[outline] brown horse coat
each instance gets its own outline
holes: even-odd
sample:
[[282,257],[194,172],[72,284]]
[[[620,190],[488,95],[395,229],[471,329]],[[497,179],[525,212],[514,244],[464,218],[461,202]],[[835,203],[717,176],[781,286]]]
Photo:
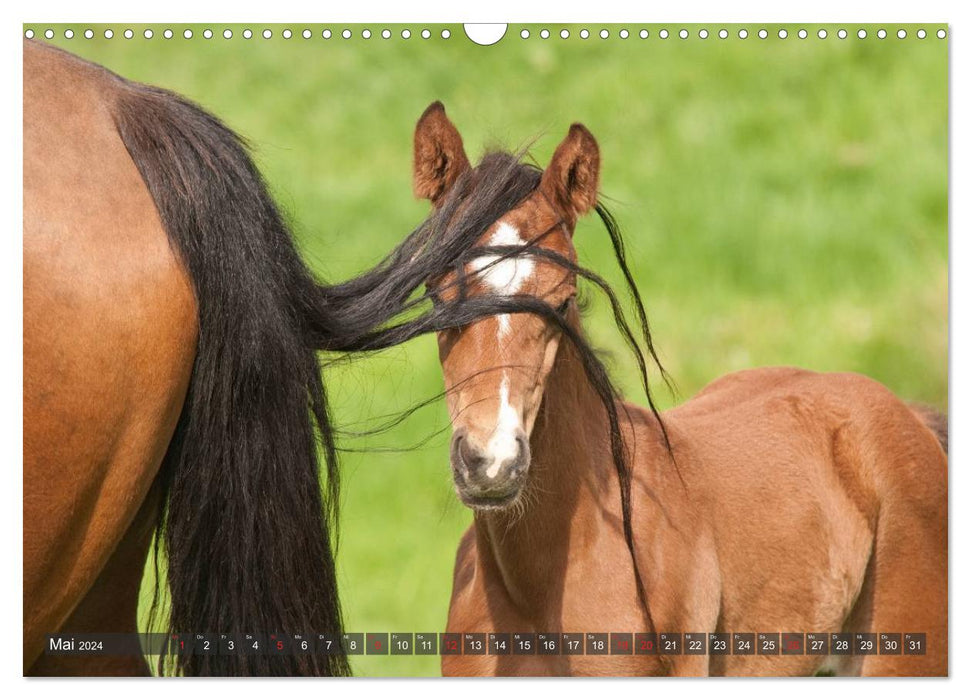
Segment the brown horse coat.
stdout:
[[35,42],[24,43],[24,670],[33,673],[129,674],[148,671],[143,659],[40,657],[45,634],[57,631],[135,632],[138,591],[159,503],[146,498],[173,434],[189,381],[197,335],[196,308],[190,280],[173,251],[144,182],[119,137],[110,110],[114,87],[106,71]]

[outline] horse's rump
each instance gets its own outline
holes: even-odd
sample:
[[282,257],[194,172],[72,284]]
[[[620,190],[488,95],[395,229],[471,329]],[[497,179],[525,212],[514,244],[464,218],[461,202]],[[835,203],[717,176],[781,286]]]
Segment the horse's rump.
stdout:
[[949,433],[948,416],[944,413],[929,405],[914,402],[910,402],[908,405],[911,410],[924,425],[933,432],[945,453],[948,453],[948,437]]
[[[154,518],[153,504],[143,504],[174,432],[188,386],[197,335],[195,303],[188,275],[175,256],[154,209],[153,201],[119,137],[109,110],[115,78],[102,69],[37,42],[24,43],[23,244],[24,450],[23,497],[24,667],[28,674],[98,672],[96,661],[63,657],[41,657],[45,633],[135,631],[138,589],[148,544],[141,523]],[[148,671],[141,660],[128,666],[126,674]],[[132,561],[125,572],[119,560]]]

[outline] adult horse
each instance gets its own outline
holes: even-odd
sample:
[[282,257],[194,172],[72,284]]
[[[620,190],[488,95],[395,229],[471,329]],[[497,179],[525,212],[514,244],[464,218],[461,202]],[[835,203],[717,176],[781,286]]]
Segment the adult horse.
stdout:
[[[492,305],[495,314],[438,334],[452,426],[451,463],[456,493],[474,512],[474,521],[458,548],[448,626],[453,632],[925,632],[927,655],[790,656],[738,655],[443,655],[442,670],[447,675],[811,674],[823,670],[866,675],[938,675],[947,673],[947,485],[946,420],[908,406],[877,382],[856,374],[822,374],[791,368],[754,369],[721,377],[684,404],[663,414],[621,401],[583,335],[575,298],[578,277],[587,277],[616,299],[599,277],[577,266],[572,234],[578,218],[597,205],[600,158],[596,141],[587,129],[575,123],[543,172],[523,165],[511,176],[529,183],[530,193],[477,237],[460,264],[428,285],[443,302]],[[512,156],[492,154],[475,171],[469,167],[460,136],[442,110],[431,110],[420,119],[415,134],[415,187],[439,208],[452,206],[449,180],[436,176],[435,161],[460,164],[451,177],[477,179],[484,194],[497,185],[481,172]],[[614,221],[599,207],[630,282]],[[632,284],[648,351],[654,355],[642,307]],[[477,196],[475,189],[457,194],[467,207]],[[629,342],[639,345],[626,323],[621,324]]]
[[[330,541],[336,521],[338,463],[316,351],[378,350],[464,318],[424,312],[394,324],[395,315],[415,308],[411,294],[465,245],[436,239],[443,227],[423,225],[376,267],[338,286],[317,284],[299,257],[288,230],[239,138],[215,118],[176,94],[130,81],[40,42],[24,42],[24,597],[23,666],[26,674],[148,674],[142,657],[64,657],[43,654],[47,633],[136,632],[139,586],[154,530],[158,590],[167,593],[168,630],[185,633],[340,633],[341,621]],[[177,655],[162,669],[183,674],[346,674],[344,655]],[[491,221],[524,194],[516,189],[496,192],[481,218]],[[326,463],[325,478],[319,473],[318,450]]]

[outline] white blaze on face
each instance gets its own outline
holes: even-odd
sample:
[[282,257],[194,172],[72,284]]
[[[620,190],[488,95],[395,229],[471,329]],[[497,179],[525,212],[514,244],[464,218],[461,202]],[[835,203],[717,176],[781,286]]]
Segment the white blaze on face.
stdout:
[[491,457],[492,461],[485,473],[489,478],[493,478],[498,474],[500,466],[506,461],[516,456],[520,449],[517,437],[522,426],[522,422],[518,413],[511,405],[509,401],[509,381],[504,371],[500,387],[500,405],[497,420],[497,424],[487,446],[487,452]]
[[[508,296],[516,294],[533,272],[535,262],[529,256],[501,258],[503,256],[487,255],[475,259],[472,263],[473,270],[479,274],[481,280],[496,293]],[[523,246],[529,242],[520,237],[519,232],[515,227],[505,222],[500,222],[488,242],[488,246]],[[508,315],[503,314],[498,317],[500,342],[509,329]]]
[[[485,472],[489,478],[495,478],[503,462],[518,455],[519,447],[517,437],[522,429],[522,421],[518,411],[509,402],[509,375],[504,369],[500,386],[500,403],[495,430],[489,440],[486,450],[493,460]],[[502,258],[502,256],[486,255],[475,259],[472,263],[473,270],[479,273],[479,277],[495,293],[511,297],[518,292],[534,271],[534,260],[528,256]],[[521,237],[517,228],[505,222],[500,222],[488,242],[488,246],[522,246],[529,243]],[[509,314],[498,315],[498,345],[500,360],[506,354],[505,341],[510,329]]]

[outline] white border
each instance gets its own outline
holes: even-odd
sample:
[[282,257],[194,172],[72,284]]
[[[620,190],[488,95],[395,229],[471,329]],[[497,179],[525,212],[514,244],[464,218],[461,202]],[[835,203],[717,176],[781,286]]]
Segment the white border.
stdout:
[[[3,657],[4,679],[14,694],[62,698],[75,693],[168,698],[172,693],[225,692],[244,698],[280,692],[279,681],[82,681],[26,681],[21,678],[19,643],[21,636],[21,554],[22,470],[13,466],[22,463],[22,290],[21,249],[18,234],[22,227],[22,164],[21,51],[16,36],[24,21],[74,22],[195,22],[222,19],[272,22],[296,18],[309,22],[460,22],[621,22],[680,23],[753,22],[950,23],[951,69],[951,124],[971,124],[969,104],[969,52],[961,37],[971,35],[963,2],[885,0],[873,5],[835,0],[818,0],[798,6],[766,1],[671,3],[634,3],[622,0],[525,6],[520,0],[497,0],[473,7],[457,2],[341,4],[278,1],[245,8],[224,1],[201,8],[197,1],[169,0],[161,4],[125,2],[80,3],[60,1],[18,6],[2,37],[4,95],[18,97],[6,103],[3,133],[7,145],[2,184],[5,248],[0,258],[0,279],[3,285],[0,325],[4,330],[1,365],[3,471],[9,480],[3,510],[5,574],[2,578],[3,626],[9,637]],[[968,606],[960,592],[968,589],[968,517],[962,508],[968,481],[963,435],[967,434],[967,369],[953,361],[950,392],[951,441],[951,614],[950,681],[873,680],[865,681],[823,680],[648,681],[567,680],[539,682],[519,679],[476,683],[437,679],[409,681],[291,681],[286,693],[381,695],[413,691],[427,697],[475,698],[514,691],[575,696],[605,693],[694,695],[739,692],[814,699],[834,692],[907,697],[930,692],[937,696],[967,696],[971,672],[962,664],[971,646],[962,636],[969,633]],[[968,308],[967,287],[960,273],[967,270],[967,237],[968,138],[959,127],[951,132],[950,228],[951,294],[951,358],[963,358],[968,328],[963,312]]]

